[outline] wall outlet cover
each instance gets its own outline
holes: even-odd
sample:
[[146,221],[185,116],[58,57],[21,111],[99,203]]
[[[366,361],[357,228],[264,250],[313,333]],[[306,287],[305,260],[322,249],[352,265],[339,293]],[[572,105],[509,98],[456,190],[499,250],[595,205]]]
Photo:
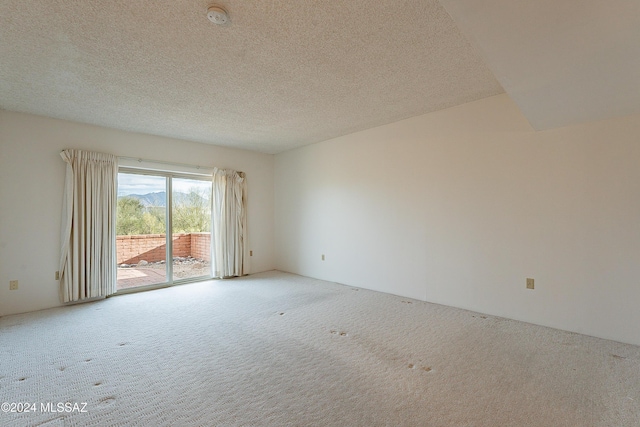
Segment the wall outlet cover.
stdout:
[[532,278],[527,278],[526,281],[526,288],[529,289],[534,289],[534,279]]

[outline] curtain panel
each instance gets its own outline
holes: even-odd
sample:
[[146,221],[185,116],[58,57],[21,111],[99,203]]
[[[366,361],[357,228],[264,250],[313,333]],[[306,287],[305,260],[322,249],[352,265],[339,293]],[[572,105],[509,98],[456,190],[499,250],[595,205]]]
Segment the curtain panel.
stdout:
[[246,275],[248,271],[246,252],[246,203],[246,180],[244,172],[214,168],[212,180],[213,184],[212,215],[212,253],[213,277],[223,278]]
[[61,156],[66,163],[66,171],[65,188],[63,200],[60,271],[60,283],[61,297],[64,302],[80,301],[86,299],[107,296],[116,292],[115,214],[117,201],[117,158],[112,155],[72,149],[62,151]]

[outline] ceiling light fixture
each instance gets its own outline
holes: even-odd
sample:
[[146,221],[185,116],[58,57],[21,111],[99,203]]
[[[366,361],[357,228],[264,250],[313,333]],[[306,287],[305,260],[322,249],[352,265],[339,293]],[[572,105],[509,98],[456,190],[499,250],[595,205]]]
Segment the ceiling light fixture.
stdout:
[[228,23],[229,17],[227,11],[223,8],[217,5],[213,5],[208,8],[207,13],[207,18],[215,24],[220,25],[224,25]]

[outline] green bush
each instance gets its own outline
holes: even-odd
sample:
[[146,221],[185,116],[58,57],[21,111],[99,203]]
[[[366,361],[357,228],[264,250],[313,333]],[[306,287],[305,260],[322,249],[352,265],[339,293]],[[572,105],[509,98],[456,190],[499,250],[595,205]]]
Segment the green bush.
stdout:
[[[118,198],[117,208],[116,229],[116,235],[164,234],[166,229],[165,212],[165,207],[145,207],[141,201],[134,197],[127,196]],[[173,218],[173,233],[209,232],[211,224],[211,209],[208,198],[206,198],[195,189],[191,189],[187,194],[179,193],[181,197],[175,197],[172,214]]]

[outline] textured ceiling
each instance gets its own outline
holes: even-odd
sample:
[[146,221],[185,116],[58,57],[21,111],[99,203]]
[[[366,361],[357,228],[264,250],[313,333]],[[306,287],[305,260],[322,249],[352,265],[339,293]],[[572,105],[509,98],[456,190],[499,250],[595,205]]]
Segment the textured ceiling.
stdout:
[[542,130],[595,120],[640,113],[640,0],[482,0],[441,0],[442,3],[479,50],[499,81],[535,129]]
[[102,2],[81,0],[0,0],[0,108],[106,126],[115,128],[273,153],[501,93],[501,86],[437,0],[288,0],[219,1],[229,11],[231,23],[221,28],[210,23],[205,16],[211,0],[115,0]]

